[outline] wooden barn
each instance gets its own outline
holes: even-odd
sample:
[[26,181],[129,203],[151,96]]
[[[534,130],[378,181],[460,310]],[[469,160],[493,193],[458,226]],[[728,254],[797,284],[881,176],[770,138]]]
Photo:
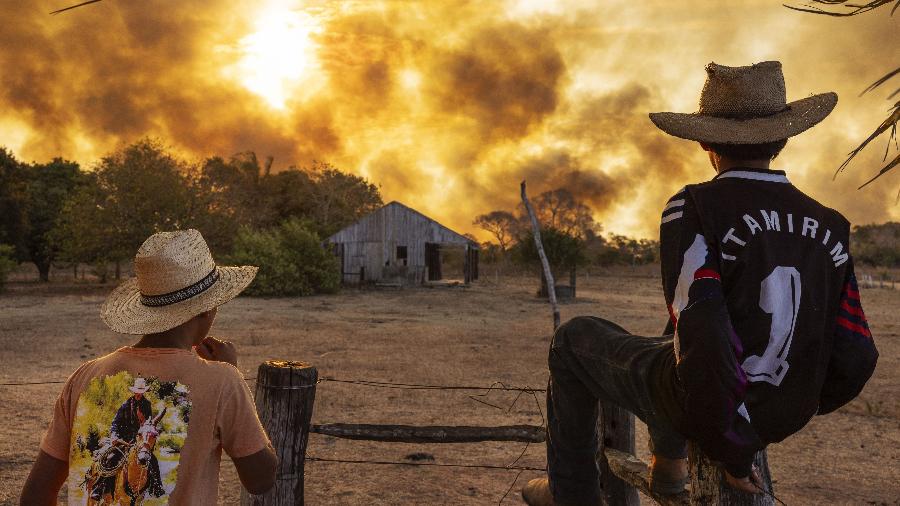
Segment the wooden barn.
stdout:
[[398,202],[393,201],[326,239],[332,246],[334,254],[341,259],[342,279],[345,284],[372,283],[409,285],[444,279],[447,257],[453,257],[459,260],[456,264],[464,282],[468,283],[478,278],[478,247],[477,243],[430,218]]

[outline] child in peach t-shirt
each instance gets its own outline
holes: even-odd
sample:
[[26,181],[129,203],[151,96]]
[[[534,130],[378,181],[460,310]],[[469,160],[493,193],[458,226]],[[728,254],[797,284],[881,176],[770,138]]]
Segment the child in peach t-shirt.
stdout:
[[207,336],[218,307],[240,293],[254,278],[256,267],[217,267],[201,234],[195,230],[156,233],[143,243],[135,259],[135,277],[114,290],[101,309],[101,318],[116,332],[144,335],[136,344],[83,364],[68,379],[57,401],[53,417],[40,446],[40,453],[22,491],[21,504],[56,504],[57,492],[69,475],[68,504],[101,504],[124,503],[205,505],[216,504],[220,457],[223,449],[233,459],[241,481],[251,493],[263,493],[274,484],[277,458],[258,419],[248,387],[236,367],[237,354],[233,344]]

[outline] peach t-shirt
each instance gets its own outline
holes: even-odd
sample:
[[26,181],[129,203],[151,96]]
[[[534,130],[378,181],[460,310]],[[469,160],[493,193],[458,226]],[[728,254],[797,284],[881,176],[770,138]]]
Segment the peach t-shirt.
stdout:
[[83,364],[68,379],[57,401],[53,418],[41,443],[41,450],[55,458],[69,462],[68,504],[85,504],[91,492],[100,493],[108,499],[143,497],[143,504],[203,505],[216,504],[220,460],[223,448],[232,459],[249,456],[265,448],[269,442],[257,416],[249,388],[239,371],[230,364],[204,360],[191,351],[171,348],[140,348],[124,347],[108,355]]

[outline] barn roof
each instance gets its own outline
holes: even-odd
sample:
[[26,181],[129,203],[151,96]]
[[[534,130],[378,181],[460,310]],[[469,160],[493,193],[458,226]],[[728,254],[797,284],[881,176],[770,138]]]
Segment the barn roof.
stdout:
[[428,223],[428,228],[433,232],[438,232],[443,239],[441,242],[447,243],[464,244],[469,244],[478,249],[478,243],[461,234],[452,230],[420,212],[405,205],[397,201],[392,201],[332,235],[326,240],[330,242],[344,242],[347,238],[357,236],[353,232],[354,228],[365,227],[379,218],[396,211],[406,214],[410,214],[417,219]]

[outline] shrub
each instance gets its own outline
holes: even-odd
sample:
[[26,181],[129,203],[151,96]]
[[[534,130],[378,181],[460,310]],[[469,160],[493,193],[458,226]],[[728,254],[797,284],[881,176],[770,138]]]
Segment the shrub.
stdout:
[[0,290],[2,290],[8,275],[12,270],[16,268],[18,264],[15,259],[15,252],[12,246],[4,244],[0,244]]
[[311,231],[308,222],[292,218],[274,229],[259,231],[243,229],[236,239],[232,255],[228,259],[228,263],[236,265],[255,265],[260,267],[255,279],[245,292],[250,295],[274,296],[309,295],[316,293],[335,293],[340,287],[340,268],[338,259],[324,249],[318,236]]
[[[541,230],[542,245],[551,268],[562,268],[567,269],[585,264],[587,260],[584,241],[576,236],[554,228],[546,227]],[[533,232],[529,230],[519,238],[516,245],[512,248],[513,260],[520,265],[541,267],[541,261],[535,244]]]

